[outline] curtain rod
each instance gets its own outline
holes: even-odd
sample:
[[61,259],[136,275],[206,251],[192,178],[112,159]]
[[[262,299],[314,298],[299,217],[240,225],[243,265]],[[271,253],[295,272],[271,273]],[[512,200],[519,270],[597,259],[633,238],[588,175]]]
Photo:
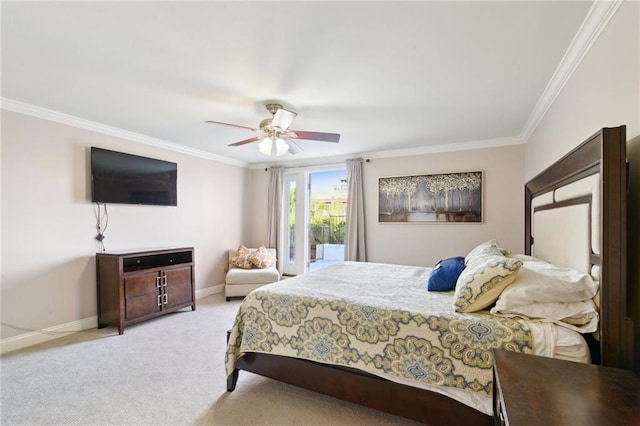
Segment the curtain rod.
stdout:
[[[340,167],[344,167],[345,163],[343,162],[341,163],[336,163],[322,164],[306,166],[301,166],[288,168],[283,166],[287,171],[299,171],[308,170],[316,168],[323,168]],[[368,159],[364,159],[363,161],[368,163],[372,160]],[[267,167],[263,170],[268,171],[269,167]]]

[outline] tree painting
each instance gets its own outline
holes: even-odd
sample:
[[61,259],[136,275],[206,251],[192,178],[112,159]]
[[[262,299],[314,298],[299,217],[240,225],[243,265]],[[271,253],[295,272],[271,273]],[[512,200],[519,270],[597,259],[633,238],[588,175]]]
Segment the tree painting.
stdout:
[[391,177],[379,179],[379,222],[482,222],[482,190],[483,176],[482,172],[453,173],[424,175]]

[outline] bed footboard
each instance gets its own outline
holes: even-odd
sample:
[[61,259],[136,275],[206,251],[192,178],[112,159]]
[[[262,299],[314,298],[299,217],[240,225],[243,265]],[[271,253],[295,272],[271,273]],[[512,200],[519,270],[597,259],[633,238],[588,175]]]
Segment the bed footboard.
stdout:
[[443,395],[425,390],[396,383],[366,374],[298,359],[259,353],[247,353],[237,361],[237,369],[227,378],[227,391],[232,391],[235,387],[239,370],[244,370],[283,382],[402,417],[433,425],[492,425],[492,417]]

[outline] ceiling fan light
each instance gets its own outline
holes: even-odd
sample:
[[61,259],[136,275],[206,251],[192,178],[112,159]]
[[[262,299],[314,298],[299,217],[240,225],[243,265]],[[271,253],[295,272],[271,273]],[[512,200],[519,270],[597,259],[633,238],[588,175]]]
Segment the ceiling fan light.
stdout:
[[272,151],[272,142],[271,138],[267,137],[258,143],[258,148],[261,153],[267,156],[270,156]]
[[281,138],[277,138],[275,141],[276,156],[282,156],[288,153],[289,149],[289,146],[286,141]]

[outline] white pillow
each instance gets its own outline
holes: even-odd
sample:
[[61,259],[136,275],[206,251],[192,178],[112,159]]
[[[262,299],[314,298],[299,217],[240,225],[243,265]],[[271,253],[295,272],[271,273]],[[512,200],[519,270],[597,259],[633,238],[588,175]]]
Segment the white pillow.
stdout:
[[515,254],[509,253],[511,254],[505,254],[505,256],[519,260],[523,262],[527,262],[532,261],[548,263],[550,263],[544,260],[533,256],[522,254]]
[[502,292],[496,303],[495,310],[500,311],[508,311],[514,308],[534,303],[563,302],[578,302],[592,299],[598,290],[598,283],[594,281],[590,275],[573,269],[557,267],[549,263],[524,261],[515,281]]
[[552,322],[582,333],[587,333],[596,331],[598,322],[598,316],[594,302],[591,300],[576,302],[559,302],[533,303],[526,305],[513,307],[509,309],[502,310],[496,305],[491,309],[491,313],[510,317],[514,316],[523,317],[530,320],[546,322]]

